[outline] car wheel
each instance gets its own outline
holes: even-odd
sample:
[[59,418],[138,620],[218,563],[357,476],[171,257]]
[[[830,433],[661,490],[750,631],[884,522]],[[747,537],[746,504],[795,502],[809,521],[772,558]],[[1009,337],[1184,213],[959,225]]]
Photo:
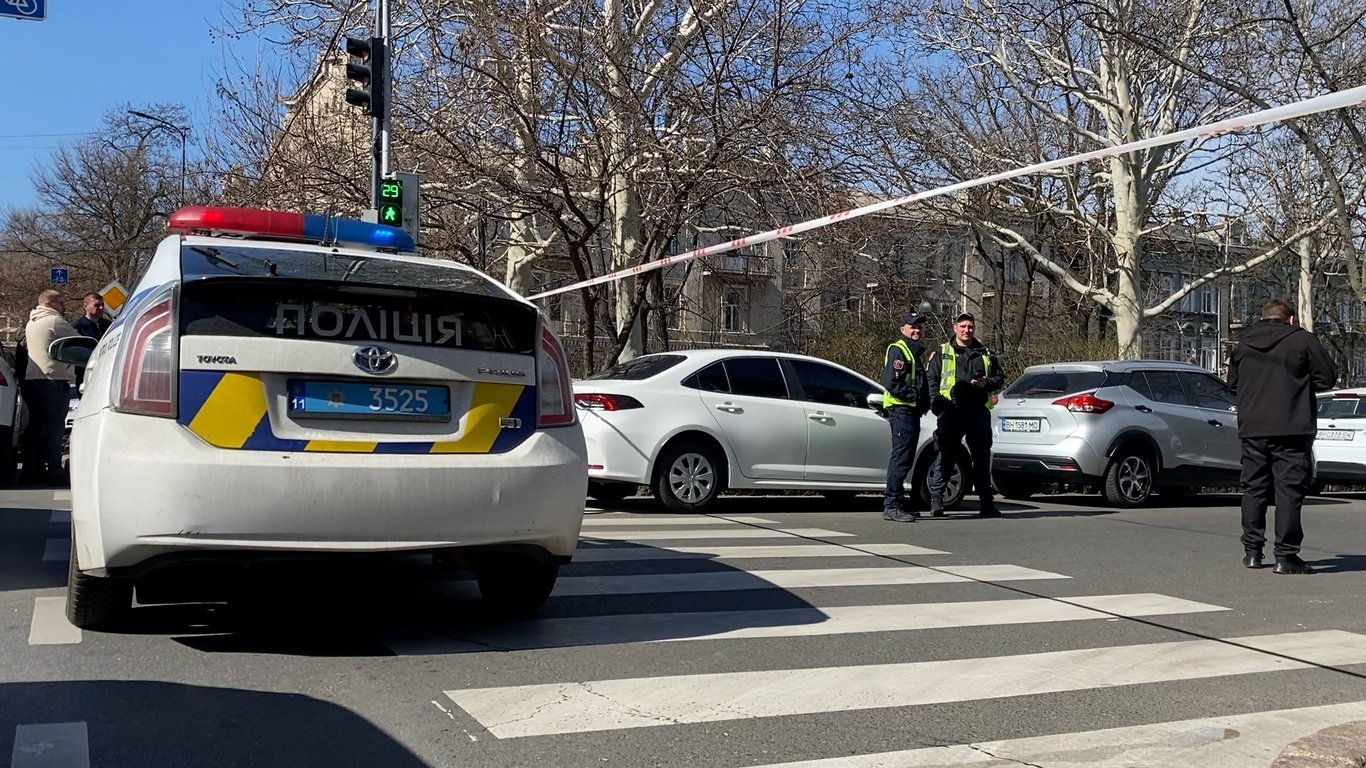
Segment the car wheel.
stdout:
[[604,506],[612,506],[620,503],[634,492],[635,487],[630,484],[589,481],[587,491],[587,496]]
[[503,556],[491,558],[479,565],[475,572],[482,599],[491,611],[499,615],[512,618],[531,617],[543,605],[553,591],[558,575],[558,565],[527,556]]
[[720,493],[723,486],[722,462],[714,448],[696,442],[686,442],[668,446],[660,455],[655,474],[653,488],[656,497],[670,510],[686,513],[698,513],[709,507]]
[[1104,480],[1103,491],[1104,498],[1113,506],[1128,508],[1138,507],[1147,502],[1153,493],[1157,474],[1154,463],[1149,454],[1140,450],[1126,449],[1118,453],[1107,468]]
[[[962,501],[968,493],[967,464],[969,459],[960,451],[956,460],[952,461],[941,501],[946,509],[955,509]],[[935,459],[935,454],[929,452],[920,463],[924,465],[916,470],[916,484],[920,500],[924,506],[928,507],[930,498],[929,475],[931,465]]]
[[82,629],[96,629],[113,625],[126,616],[131,609],[134,585],[134,581],[96,577],[78,571],[73,537],[69,568],[66,607],[67,617],[71,624]]
[[998,475],[993,478],[993,483],[998,493],[1005,498],[1015,500],[1026,500],[1040,491],[1042,486],[1037,480],[1031,478],[1008,475]]

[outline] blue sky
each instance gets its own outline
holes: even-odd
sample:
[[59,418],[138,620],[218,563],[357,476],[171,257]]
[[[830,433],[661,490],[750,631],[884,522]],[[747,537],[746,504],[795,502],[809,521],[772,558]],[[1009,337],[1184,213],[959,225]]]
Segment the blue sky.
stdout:
[[[5,97],[4,119],[0,121],[0,209],[35,203],[30,174],[34,166],[45,159],[57,146],[81,139],[75,134],[99,128],[103,114],[127,104],[181,103],[189,109],[199,127],[208,112],[216,74],[224,68],[224,46],[212,29],[235,10],[227,0],[146,0],[140,4],[112,0],[48,0],[47,20],[37,22],[0,18],[0,48],[6,51],[10,72],[1,91]],[[255,42],[244,39],[233,44],[247,60],[255,60]]]

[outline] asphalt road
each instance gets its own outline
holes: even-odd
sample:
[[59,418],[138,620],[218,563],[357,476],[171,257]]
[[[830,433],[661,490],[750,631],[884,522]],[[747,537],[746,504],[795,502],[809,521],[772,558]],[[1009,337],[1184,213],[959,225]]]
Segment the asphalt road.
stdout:
[[[872,496],[850,509],[810,497],[729,498],[714,515],[686,518],[665,513],[643,498],[588,515],[582,548],[538,622],[508,624],[483,615],[471,583],[414,558],[337,568],[277,568],[232,581],[234,600],[144,605],[118,633],[79,632],[61,619],[69,531],[62,492],[0,491],[0,755],[17,768],[68,766],[534,766],[897,768],[916,766],[1266,766],[1288,742],[1329,725],[1366,718],[1366,495],[1313,498],[1306,508],[1307,558],[1322,573],[1298,578],[1241,568],[1236,496],[1199,497],[1183,506],[1116,512],[1085,496],[1003,505],[1004,518],[984,521],[965,511],[912,524],[884,523]],[[218,599],[224,583],[197,584],[163,583],[160,599]]]

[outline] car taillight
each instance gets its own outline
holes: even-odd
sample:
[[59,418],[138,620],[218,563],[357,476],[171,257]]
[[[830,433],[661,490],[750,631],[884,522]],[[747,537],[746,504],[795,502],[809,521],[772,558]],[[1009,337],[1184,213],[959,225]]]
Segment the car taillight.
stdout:
[[1083,393],[1062,398],[1054,401],[1053,405],[1064,406],[1068,411],[1076,413],[1105,413],[1114,406],[1113,402],[1098,397],[1093,393]]
[[596,393],[576,393],[574,397],[575,403],[580,407],[591,410],[614,411],[643,408],[643,404],[634,398],[623,395]]
[[565,354],[558,340],[550,329],[543,326],[537,367],[538,375],[538,427],[549,427],[573,424],[576,418],[573,405],[572,392]]
[[174,314],[174,295],[169,295],[150,305],[138,315],[127,332],[116,407],[118,411],[166,417],[174,417],[174,384],[177,371]]

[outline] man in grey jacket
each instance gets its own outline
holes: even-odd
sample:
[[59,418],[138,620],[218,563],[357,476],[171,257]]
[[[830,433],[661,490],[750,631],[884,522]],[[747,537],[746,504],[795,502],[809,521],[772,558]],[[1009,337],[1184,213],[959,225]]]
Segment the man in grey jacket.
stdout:
[[73,366],[53,360],[48,353],[50,344],[57,339],[79,335],[62,314],[64,305],[60,293],[54,290],[44,290],[39,294],[37,306],[32,311],[24,333],[29,358],[21,390],[31,412],[23,454],[23,480],[30,483],[59,484],[62,478],[61,445],[71,386],[75,376]]

